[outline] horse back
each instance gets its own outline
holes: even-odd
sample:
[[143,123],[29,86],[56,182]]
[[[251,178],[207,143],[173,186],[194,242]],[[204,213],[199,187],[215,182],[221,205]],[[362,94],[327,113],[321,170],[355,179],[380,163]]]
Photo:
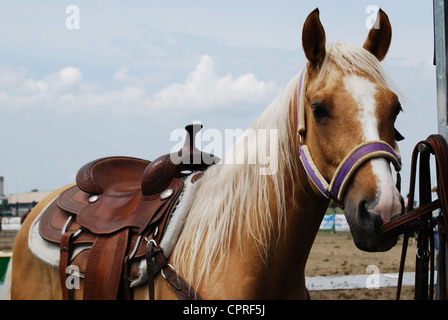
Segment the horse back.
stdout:
[[40,300],[47,299],[60,299],[61,295],[60,282],[58,276],[58,270],[56,270],[44,262],[35,257],[28,247],[28,238],[30,228],[33,222],[54,198],[73,185],[67,185],[54,191],[35,206],[24,221],[16,237],[13,248],[12,272],[11,283],[11,300],[21,299],[32,300],[36,299]]

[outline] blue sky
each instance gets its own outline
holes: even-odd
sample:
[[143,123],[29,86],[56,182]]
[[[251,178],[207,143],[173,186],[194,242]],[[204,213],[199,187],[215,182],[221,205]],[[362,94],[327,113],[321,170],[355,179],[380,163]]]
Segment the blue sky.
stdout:
[[[370,14],[365,9],[370,5],[381,7],[389,16],[393,30],[392,45],[383,65],[401,92],[405,111],[397,122],[397,127],[407,139],[400,143],[404,164],[402,189],[407,190],[410,155],[415,144],[437,130],[435,68],[432,64],[433,54],[433,28],[432,1],[277,1],[254,0],[240,1],[89,1],[75,0],[70,1],[3,1],[0,7],[0,175],[5,176],[5,194],[27,192],[33,189],[51,190],[73,181],[78,168],[89,161],[103,156],[122,155],[152,159],[169,151],[176,142],[170,141],[170,132],[194,121],[201,121],[205,128],[226,129],[247,128],[306,63],[300,40],[303,21],[314,8],[319,7],[328,42],[342,40],[362,45],[368,32],[365,23]],[[73,4],[79,8],[80,28],[72,30],[66,28],[66,7]]]

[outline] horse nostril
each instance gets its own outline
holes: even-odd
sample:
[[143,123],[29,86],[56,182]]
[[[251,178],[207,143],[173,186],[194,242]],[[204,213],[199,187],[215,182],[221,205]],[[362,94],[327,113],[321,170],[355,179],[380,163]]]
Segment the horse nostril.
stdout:
[[358,214],[362,220],[369,216],[369,212],[367,208],[367,201],[365,200],[361,201],[360,201],[358,205]]
[[369,212],[368,204],[366,200],[364,200],[359,202],[358,207],[358,215],[359,221],[363,226],[365,229],[370,230],[374,230],[380,228],[383,223],[383,221],[382,217],[370,211]]

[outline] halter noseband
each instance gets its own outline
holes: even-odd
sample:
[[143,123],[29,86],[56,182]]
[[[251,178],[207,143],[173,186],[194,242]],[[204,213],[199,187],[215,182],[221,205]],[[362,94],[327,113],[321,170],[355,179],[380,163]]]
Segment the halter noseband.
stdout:
[[329,184],[318,169],[312,158],[308,147],[302,143],[306,129],[305,118],[305,110],[304,106],[306,87],[306,70],[303,70],[300,76],[298,87],[298,94],[297,98],[298,104],[298,132],[300,140],[300,148],[299,146],[300,159],[305,170],[310,179],[317,188],[325,197],[333,200],[342,208],[345,192],[351,179],[361,165],[370,160],[376,158],[384,158],[391,161],[398,173],[401,169],[401,159],[398,151],[394,150],[390,145],[385,142],[380,140],[374,141],[369,141],[358,145],[350,151],[342,161],[336,170]]

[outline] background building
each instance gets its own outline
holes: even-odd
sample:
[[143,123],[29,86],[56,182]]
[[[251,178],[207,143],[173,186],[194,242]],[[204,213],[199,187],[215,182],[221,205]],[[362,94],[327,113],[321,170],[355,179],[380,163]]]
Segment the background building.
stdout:
[[0,205],[1,203],[1,202],[7,199],[7,198],[4,193],[4,177],[2,176],[0,176]]
[[50,191],[40,191],[34,190],[30,192],[22,193],[14,193],[7,196],[4,193],[4,177],[0,175],[0,216],[21,216],[25,213],[32,209],[36,204],[44,198],[52,192]]
[[50,191],[32,191],[34,192],[20,193],[10,194],[7,198],[8,202],[8,206],[13,216],[20,216],[32,209],[36,204],[52,192]]

